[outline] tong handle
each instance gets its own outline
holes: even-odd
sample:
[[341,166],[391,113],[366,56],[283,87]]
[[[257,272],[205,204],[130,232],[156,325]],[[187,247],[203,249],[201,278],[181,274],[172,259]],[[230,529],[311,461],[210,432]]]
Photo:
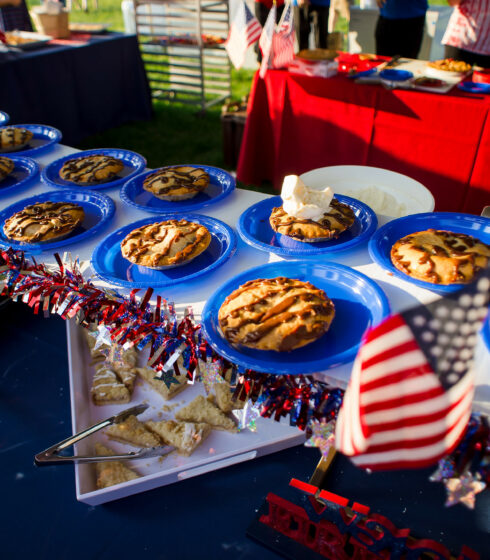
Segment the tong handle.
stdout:
[[121,454],[106,456],[64,456],[53,454],[46,454],[49,450],[40,453],[35,456],[35,464],[38,466],[48,466],[56,464],[75,464],[92,463],[106,461],[116,461],[132,459],[138,459],[164,455],[174,450],[174,446],[161,446],[149,448],[141,449],[138,451]]

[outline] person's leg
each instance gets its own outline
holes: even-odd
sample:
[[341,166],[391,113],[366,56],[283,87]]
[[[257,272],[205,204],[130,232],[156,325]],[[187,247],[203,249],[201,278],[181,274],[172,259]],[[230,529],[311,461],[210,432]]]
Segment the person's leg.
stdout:
[[400,32],[399,36],[400,40],[399,45],[400,54],[404,57],[415,59],[418,57],[423,38],[425,26],[425,15],[420,17],[401,20]]
[[445,45],[445,58],[449,58],[466,62],[469,64],[473,64],[486,68],[490,68],[490,56],[471,52],[449,45]]
[[309,44],[310,24],[310,6],[304,5],[298,8],[299,14],[299,33],[298,38],[299,50],[308,49]]
[[328,30],[329,6],[314,6],[315,10],[317,14],[317,20],[315,36],[315,43],[316,47],[326,49],[328,45]]
[[390,20],[379,15],[375,30],[375,34],[376,54],[383,56],[393,56],[400,53],[395,52],[395,49],[392,23],[395,20]]
[[389,56],[400,55],[407,58],[417,58],[420,48],[423,36],[425,21],[425,16],[416,18],[398,19],[388,19],[380,16],[378,20],[375,33],[376,45],[376,53],[380,55]]
[[[255,2],[254,5],[255,16],[261,25],[263,27],[267,19],[268,14],[269,10],[265,5],[259,2]],[[257,41],[254,46],[254,49],[256,53],[258,62],[261,63],[262,59],[262,55],[261,54],[259,45],[259,41]]]

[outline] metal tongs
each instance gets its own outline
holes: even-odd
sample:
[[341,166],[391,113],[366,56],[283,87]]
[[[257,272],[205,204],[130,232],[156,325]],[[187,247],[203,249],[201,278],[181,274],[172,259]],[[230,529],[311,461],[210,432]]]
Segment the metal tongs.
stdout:
[[139,459],[165,455],[176,448],[167,445],[141,449],[138,451],[122,454],[107,456],[67,456],[59,454],[65,449],[85,438],[106,427],[113,424],[118,424],[126,420],[129,416],[134,415],[136,416],[142,413],[148,408],[148,404],[142,404],[129,408],[78,433],[52,446],[36,455],[34,459],[37,466],[44,466],[56,464],[73,464],[88,463],[104,461],[112,461],[134,459]]

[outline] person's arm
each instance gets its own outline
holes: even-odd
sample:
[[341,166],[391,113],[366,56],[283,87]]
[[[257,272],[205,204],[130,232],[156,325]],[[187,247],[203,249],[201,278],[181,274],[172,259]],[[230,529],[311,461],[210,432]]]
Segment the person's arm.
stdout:
[[447,0],[447,3],[451,6],[457,6],[461,4],[463,0]]

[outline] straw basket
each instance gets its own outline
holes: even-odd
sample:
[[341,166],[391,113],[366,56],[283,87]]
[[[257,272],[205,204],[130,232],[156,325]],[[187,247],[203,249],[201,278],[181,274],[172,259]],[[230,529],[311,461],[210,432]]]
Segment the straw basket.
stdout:
[[55,38],[68,38],[70,34],[68,22],[68,11],[64,10],[58,14],[51,14],[40,12],[34,8],[30,12],[30,14],[38,32]]

